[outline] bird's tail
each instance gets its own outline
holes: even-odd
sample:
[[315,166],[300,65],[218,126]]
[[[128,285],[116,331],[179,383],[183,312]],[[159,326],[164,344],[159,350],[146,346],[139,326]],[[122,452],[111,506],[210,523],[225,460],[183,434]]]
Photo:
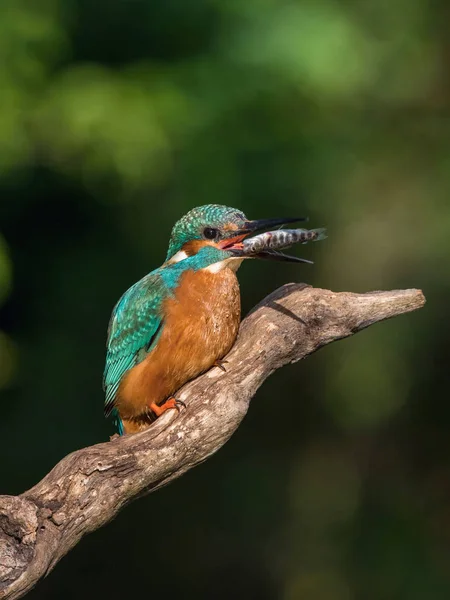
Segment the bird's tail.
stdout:
[[124,434],[124,430],[122,421],[117,410],[118,409],[113,409],[112,414],[113,419],[113,423],[116,428],[119,435],[121,436]]

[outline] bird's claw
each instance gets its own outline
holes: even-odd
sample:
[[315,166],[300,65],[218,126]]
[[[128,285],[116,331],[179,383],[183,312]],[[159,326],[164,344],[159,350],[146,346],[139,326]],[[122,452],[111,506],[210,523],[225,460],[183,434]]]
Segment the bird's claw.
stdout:
[[228,363],[230,361],[224,360],[217,360],[214,362],[214,366],[219,368],[220,369],[224,372],[226,372],[226,367],[225,369],[224,364]]
[[183,407],[185,409],[187,408],[185,403],[183,401],[176,399],[174,399],[175,403],[174,409],[175,407],[178,411],[179,412],[181,411],[181,407]]
[[184,402],[173,397],[171,397],[164,402],[160,405],[158,405],[154,402],[151,403],[149,407],[154,414],[158,417],[162,415],[166,410],[173,408],[180,412],[182,407],[186,408],[186,404]]

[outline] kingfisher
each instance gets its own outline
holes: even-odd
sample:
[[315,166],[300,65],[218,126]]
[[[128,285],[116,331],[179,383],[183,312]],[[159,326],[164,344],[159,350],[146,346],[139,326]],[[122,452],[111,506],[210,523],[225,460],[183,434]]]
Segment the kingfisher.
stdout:
[[[176,223],[172,230],[166,259],[162,266],[146,275],[125,292],[114,307],[109,324],[107,338],[107,353],[103,381],[105,396],[105,417],[112,415],[120,435],[138,432],[146,428],[168,409],[179,408],[184,404],[173,396],[185,383],[214,366],[224,369],[222,360],[232,347],[237,336],[241,315],[240,291],[236,273],[243,260],[242,242],[249,235],[269,228],[304,220],[302,217],[249,220],[244,213],[234,208],[215,204],[210,204],[192,209]],[[260,253],[261,258],[294,262],[306,262],[301,259],[266,250]]]

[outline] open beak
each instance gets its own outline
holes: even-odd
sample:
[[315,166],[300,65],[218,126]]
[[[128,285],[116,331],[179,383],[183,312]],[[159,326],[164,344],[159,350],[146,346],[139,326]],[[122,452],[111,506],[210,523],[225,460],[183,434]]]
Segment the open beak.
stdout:
[[[294,223],[302,221],[307,221],[308,217],[291,217],[289,218],[276,218],[247,221],[240,230],[233,232],[233,236],[221,241],[218,245],[221,249],[230,251],[237,257],[250,258],[242,253],[242,241],[251,234],[282,226],[289,223]],[[286,255],[278,251],[270,250],[266,250],[253,255],[251,258],[257,258],[282,262],[301,263],[308,263],[312,264],[311,261],[293,256]]]

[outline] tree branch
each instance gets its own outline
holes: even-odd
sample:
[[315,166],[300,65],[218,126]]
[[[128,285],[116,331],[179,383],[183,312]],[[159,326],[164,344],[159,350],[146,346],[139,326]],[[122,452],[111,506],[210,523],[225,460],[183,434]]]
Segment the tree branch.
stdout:
[[288,284],[271,294],[248,315],[241,325],[238,340],[228,356],[227,372],[214,368],[185,386],[178,395],[188,407],[179,414],[169,410],[146,431],[83,449],[66,456],[41,482],[20,496],[0,496],[0,598],[14,599],[22,596],[53,568],[56,564],[82,537],[110,521],[123,506],[140,496],[156,490],[205,460],[222,446],[236,430],[248,410],[249,402],[265,379],[277,369],[306,357],[326,344],[347,337],[376,322],[418,309],[424,305],[425,299],[420,290],[374,292],[365,294],[339,293],[308,287],[302,284]]

